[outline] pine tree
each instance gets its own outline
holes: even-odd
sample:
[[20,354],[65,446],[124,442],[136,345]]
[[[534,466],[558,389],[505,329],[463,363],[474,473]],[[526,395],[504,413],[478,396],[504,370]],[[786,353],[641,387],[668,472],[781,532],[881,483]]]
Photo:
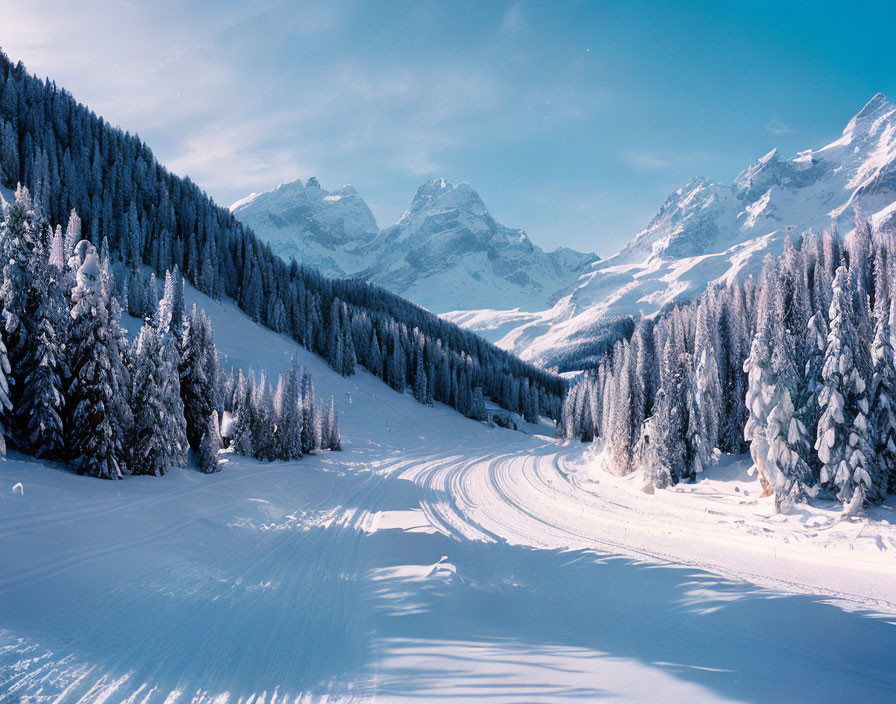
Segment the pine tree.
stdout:
[[208,474],[215,473],[220,471],[220,465],[218,457],[218,453],[221,448],[221,440],[219,430],[217,411],[212,411],[207,422],[205,431],[200,442],[198,451],[199,457],[199,466],[202,472]]
[[[14,375],[22,373],[20,362],[26,355],[33,342],[34,331],[30,328],[29,293],[33,292],[29,284],[29,266],[36,250],[40,247],[41,239],[40,232],[42,227],[27,189],[19,186],[13,204],[4,211],[0,225],[0,255],[3,266],[3,278],[0,287],[0,303],[5,321],[7,348]],[[13,388],[14,401],[21,391]]]
[[50,269],[43,247],[37,247],[28,266],[26,299],[21,326],[28,329],[28,345],[18,363],[15,388],[17,392],[14,402],[16,409],[17,445],[34,456],[57,459],[62,457],[64,449],[64,435],[61,414],[64,401],[62,383],[64,338],[57,334],[54,324],[61,320],[54,308],[51,294],[55,286],[50,274]]
[[804,382],[798,404],[797,415],[806,429],[812,451],[806,454],[804,458],[811,471],[810,485],[817,483],[820,469],[820,463],[811,438],[817,438],[820,414],[819,395],[824,386],[822,375],[828,332],[826,315],[819,311],[810,317],[807,327],[807,352],[804,369]]
[[427,391],[427,378],[423,361],[423,353],[422,348],[418,348],[416,367],[413,389],[414,398],[421,403],[426,403],[428,394]]
[[873,451],[868,440],[869,430],[867,415],[869,409],[865,382],[859,373],[854,354],[859,342],[854,319],[853,297],[846,267],[840,266],[834,278],[832,300],[829,313],[830,325],[822,375],[824,386],[819,395],[819,403],[823,411],[819,421],[815,447],[821,464],[820,479],[822,486],[833,492],[845,503],[867,499],[875,484],[870,466]]
[[301,449],[303,454],[313,453],[316,449],[315,438],[315,426],[317,422],[314,401],[314,386],[312,376],[305,370],[302,377],[302,417],[301,440]]
[[661,374],[661,386],[656,395],[655,410],[648,427],[649,447],[646,453],[648,457],[646,476],[656,487],[661,488],[677,483],[685,473],[686,453],[682,407],[682,376],[683,368],[679,361],[681,354],[677,349],[673,338],[666,342],[660,366]]
[[338,298],[334,298],[330,310],[329,329],[327,351],[327,357],[329,365],[336,371],[341,374],[344,368],[344,337],[342,326],[340,313],[341,311]]
[[896,491],[896,406],[896,368],[893,349],[890,340],[891,335],[885,297],[879,295],[878,300],[874,339],[871,346],[872,368],[872,375],[870,387],[870,405],[869,418],[873,420],[872,435],[872,446],[880,468],[879,475],[879,486],[875,487],[876,498],[881,499],[885,493]]
[[8,430],[16,446],[22,450],[43,457],[57,458],[62,455],[63,443],[61,412],[63,401],[61,376],[64,370],[61,352],[64,348],[66,331],[58,305],[61,295],[56,286],[58,270],[50,265],[48,249],[54,238],[53,231],[46,227],[47,238],[41,237],[41,231],[45,229],[36,214],[28,190],[20,187],[13,204],[7,209],[0,222],[0,253],[3,263],[3,279],[0,288],[0,306],[3,312],[9,359],[11,388],[6,387],[13,412],[7,416]]
[[481,386],[476,386],[474,389],[471,403],[470,416],[473,420],[483,421],[483,422],[487,420],[487,415],[485,401]]
[[718,373],[718,366],[714,337],[711,331],[710,313],[708,301],[704,299],[698,309],[695,349],[694,383],[691,387],[693,407],[694,425],[696,432],[695,445],[697,449],[695,455],[695,472],[700,473],[705,471],[713,460],[713,454],[719,443],[719,421],[722,411],[722,391]]
[[180,345],[175,336],[181,336],[177,324],[177,289],[173,275],[169,270],[166,274],[164,295],[160,301],[154,319],[154,324],[159,336],[164,384],[161,394],[164,409],[164,435],[170,447],[170,456],[172,464],[182,467],[186,465],[186,458],[189,445],[187,437],[187,425],[180,381],[180,370],[182,362],[179,350]]
[[285,376],[285,380],[279,400],[277,431],[279,458],[287,461],[302,458],[302,405],[300,371],[294,356],[290,369]]
[[70,213],[68,222],[63,242],[63,255],[65,262],[73,255],[76,244],[81,241],[81,220],[73,208]]
[[726,341],[727,363],[725,368],[723,425],[721,431],[721,446],[723,450],[733,453],[740,453],[746,450],[744,431],[749,415],[746,403],[747,389],[747,377],[744,366],[751,349],[750,341],[747,329],[748,319],[743,292],[740,286],[733,284],[728,287],[730,310],[725,318],[726,325],[723,333]]
[[355,348],[352,334],[351,319],[347,307],[343,303],[341,315],[343,342],[343,357],[341,374],[346,377],[354,375],[357,361]]
[[121,393],[118,380],[115,376],[111,351],[109,345],[109,313],[101,289],[100,277],[102,272],[95,250],[91,247],[87,251],[76,277],[77,284],[72,293],[72,324],[70,344],[71,380],[68,397],[72,410],[66,434],[69,454],[79,473],[106,479],[122,478],[121,462],[123,450],[113,427],[113,410],[116,395]]
[[218,368],[211,357],[216,356],[215,346],[210,323],[204,313],[198,310],[194,304],[186,323],[181,346],[183,353],[180,369],[180,395],[183,402],[187,441],[193,450],[198,450],[200,441],[207,431],[208,419],[214,409],[213,395],[216,379],[210,377]]
[[4,340],[4,333],[2,327],[0,327],[0,458],[6,457],[6,440],[7,432],[6,428],[8,415],[13,409],[10,397],[10,392],[8,379],[11,373],[11,369]]
[[235,393],[234,420],[231,446],[236,454],[244,456],[255,456],[255,446],[253,432],[255,426],[254,411],[254,406],[252,398],[252,388],[253,384],[240,370]]
[[616,474],[623,475],[629,473],[632,468],[632,437],[634,429],[631,408],[632,403],[631,368],[633,361],[631,347],[623,342],[618,342],[614,351],[614,367],[612,382],[611,404],[609,410],[609,432],[607,433],[606,444],[612,469]]
[[327,409],[326,430],[326,448],[333,451],[341,451],[341,436],[335,406],[335,402],[332,396]]
[[367,356],[367,368],[373,375],[383,379],[383,362],[380,347],[375,327],[371,332],[371,336]]
[[743,365],[748,377],[746,404],[749,415],[744,430],[744,438],[750,443],[750,453],[760,478],[764,496],[774,493],[776,469],[769,459],[770,440],[767,434],[769,415],[778,400],[774,364],[776,345],[780,340],[782,321],[780,292],[777,265],[768,255],[764,264],[760,294],[757,329],[752,341],[749,356]]
[[272,461],[278,458],[278,449],[276,439],[274,434],[276,422],[276,416],[274,410],[273,395],[270,387],[262,373],[253,394],[253,403],[254,407],[252,431],[254,446],[254,456],[258,459],[266,461]]
[[125,461],[129,455],[128,444],[133,432],[133,414],[130,401],[131,378],[128,366],[128,353],[131,347],[126,335],[126,331],[121,324],[121,308],[117,299],[113,294],[113,282],[108,260],[102,266],[99,281],[101,294],[107,310],[109,322],[107,340],[112,378],[115,384],[110,404],[110,419],[115,445],[122,448],[122,457],[120,461],[120,469],[124,472],[129,471]]
[[136,344],[133,374],[133,388],[131,396],[134,412],[134,423],[129,466],[132,473],[140,475],[163,476],[171,462],[171,445],[165,435],[166,430],[164,396],[167,382],[164,375],[169,372],[163,359],[163,349],[159,331],[147,323],[142,328]]

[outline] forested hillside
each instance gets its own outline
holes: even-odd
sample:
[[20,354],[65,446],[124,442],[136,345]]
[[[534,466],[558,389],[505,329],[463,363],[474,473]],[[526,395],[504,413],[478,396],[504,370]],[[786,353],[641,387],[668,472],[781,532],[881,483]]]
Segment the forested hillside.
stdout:
[[141,265],[147,265],[159,275],[176,268],[199,290],[214,297],[229,296],[256,321],[276,331],[286,333],[309,349],[327,357],[333,368],[351,375],[357,362],[400,391],[410,386],[421,403],[440,401],[471,417],[483,417],[485,397],[532,420],[540,414],[557,418],[565,385],[563,380],[524,363],[477,337],[382,289],[355,281],[331,281],[294,263],[288,266],[225,209],[216,205],[195,183],[167,172],[140,138],[112,127],[53,83],[29,76],[25,68],[0,53],[0,182],[10,187],[22,182],[31,192],[37,217],[52,223],[69,224],[77,214],[85,238],[98,245],[100,260],[122,261],[125,272],[117,286],[126,292],[127,307],[133,315],[145,315],[150,283]]
[[657,487],[692,480],[711,469],[719,452],[738,453],[749,449],[766,493],[774,493],[778,507],[813,496],[835,498],[854,508],[881,501],[896,490],[896,375],[893,332],[896,321],[896,242],[891,232],[873,232],[869,223],[857,215],[855,228],[842,243],[835,235],[807,233],[795,244],[788,238],[780,260],[767,256],[761,278],[710,290],[688,305],[675,306],[655,319],[641,321],[630,340],[617,342],[611,354],[572,388],[564,404],[562,424],[566,436],[603,442],[609,468],[622,475],[641,465]]

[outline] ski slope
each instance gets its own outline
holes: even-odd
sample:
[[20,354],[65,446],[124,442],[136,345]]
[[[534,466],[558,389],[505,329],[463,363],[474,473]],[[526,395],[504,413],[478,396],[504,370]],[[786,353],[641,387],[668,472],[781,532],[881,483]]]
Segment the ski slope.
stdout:
[[777,517],[737,459],[715,469],[711,479],[673,491],[644,494],[638,475],[621,479],[605,474],[584,445],[559,444],[546,435],[526,435],[465,420],[442,405],[426,409],[363,372],[346,380],[283,337],[257,327],[230,304],[218,304],[192,292],[212,316],[220,352],[232,363],[276,374],[296,352],[313,373],[318,394],[337,397],[345,449],[288,463],[263,464],[230,455],[217,476],[176,469],[164,478],[130,477],[121,482],[101,482],[15,455],[0,464],[0,702],[272,703],[325,702],[789,701],[892,701],[896,693],[896,578],[894,509],[888,504],[857,523],[839,520],[839,511],[821,506]]

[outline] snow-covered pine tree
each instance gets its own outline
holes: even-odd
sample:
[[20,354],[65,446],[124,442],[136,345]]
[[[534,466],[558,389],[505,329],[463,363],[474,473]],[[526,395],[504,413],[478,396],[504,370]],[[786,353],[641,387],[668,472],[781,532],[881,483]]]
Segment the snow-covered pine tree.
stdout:
[[391,351],[389,375],[389,384],[395,389],[400,392],[404,393],[407,383],[407,363],[406,354],[400,338],[397,326],[393,326],[392,332]]
[[424,365],[422,345],[418,343],[415,365],[415,371],[413,389],[414,398],[421,403],[426,403],[427,395],[427,377]]
[[307,371],[303,370],[302,377],[302,414],[301,445],[302,453],[307,454],[312,453],[317,449],[315,445],[315,426],[317,422],[315,404],[313,379]]
[[430,363],[426,368],[427,386],[427,393],[425,401],[425,405],[434,406],[435,396],[436,372],[434,364]]
[[341,374],[346,377],[354,375],[357,361],[352,331],[352,320],[347,306],[343,303],[341,307],[341,321],[343,341],[343,349]]
[[329,325],[327,348],[327,359],[330,366],[336,371],[341,374],[344,367],[344,336],[342,328],[341,311],[341,306],[338,298],[334,298],[330,308]]
[[294,356],[290,368],[286,373],[279,401],[277,431],[278,450],[279,458],[283,460],[294,460],[302,457],[302,405],[300,372],[297,361]]
[[122,478],[121,462],[123,450],[113,428],[113,409],[116,394],[120,393],[119,382],[115,377],[111,350],[109,344],[109,313],[101,288],[100,278],[102,270],[94,248],[87,245],[84,257],[76,276],[76,286],[72,293],[73,306],[69,356],[71,371],[71,383],[68,393],[68,403],[71,408],[70,422],[66,430],[68,454],[79,473],[106,479]]
[[198,457],[199,466],[202,472],[208,474],[220,471],[220,465],[218,457],[218,453],[221,448],[221,440],[220,436],[217,411],[212,411],[207,422],[205,431],[199,444]]
[[478,386],[474,388],[471,402],[470,417],[475,420],[482,421],[487,420],[487,415],[484,396],[481,387]]
[[312,407],[312,417],[313,447],[314,451],[319,451],[326,448],[325,442],[324,431],[325,417],[323,411],[323,407],[320,400],[314,400]]
[[133,414],[130,402],[131,376],[129,370],[129,352],[132,347],[127,338],[126,331],[121,324],[121,307],[113,291],[114,286],[109,261],[102,262],[100,277],[100,291],[107,308],[109,320],[107,342],[110,353],[112,379],[115,384],[110,405],[110,420],[116,445],[123,449],[119,467],[123,472],[127,472],[126,460],[129,454],[127,447],[133,432]]
[[854,352],[860,344],[855,324],[853,302],[856,293],[850,289],[851,280],[845,267],[840,265],[836,272],[832,288],[832,300],[829,313],[830,325],[822,375],[824,386],[819,395],[819,403],[823,411],[819,421],[815,447],[821,464],[819,478],[823,487],[836,494],[842,502],[853,505],[867,500],[875,485],[871,464],[873,451],[869,439],[870,430],[867,415],[869,409],[866,385],[857,366]]
[[155,273],[154,271],[147,277],[144,272],[142,289],[143,293],[143,300],[140,306],[143,318],[155,318],[156,316],[159,303],[158,292],[158,285]]
[[211,361],[211,356],[216,354],[211,325],[204,313],[194,304],[184,326],[180,372],[180,395],[183,402],[187,441],[193,450],[198,450],[200,442],[208,427],[208,420],[214,407],[214,389],[217,380],[208,376],[218,368]]
[[61,323],[56,296],[58,292],[52,279],[46,250],[40,245],[32,251],[26,278],[25,307],[22,312],[21,327],[28,330],[29,342],[23,357],[19,359],[14,389],[16,393],[13,401],[16,419],[16,444],[25,451],[38,457],[58,459],[64,455],[64,434],[61,413],[64,402],[62,381],[65,338],[56,332],[55,324]]
[[253,434],[253,429],[255,425],[254,414],[254,405],[252,397],[254,380],[248,379],[240,369],[238,376],[234,397],[233,422],[233,428],[231,446],[236,454],[250,457],[255,455],[255,446]]
[[341,435],[335,405],[335,399],[331,397],[327,408],[326,425],[326,448],[332,451],[341,451]]
[[871,348],[872,374],[870,386],[870,406],[869,417],[872,421],[872,444],[879,468],[875,497],[882,499],[886,493],[896,491],[896,397],[896,369],[890,331],[887,288],[888,272],[881,254],[877,254],[875,270],[875,332]]
[[176,326],[178,299],[177,289],[173,273],[169,270],[166,275],[164,294],[159,302],[154,319],[154,325],[159,334],[164,384],[161,395],[165,411],[163,420],[165,425],[164,434],[170,446],[171,463],[176,466],[186,466],[187,452],[189,445],[186,432],[186,422],[180,384],[180,375],[181,359],[179,351],[180,343],[176,342],[174,330]]
[[685,456],[686,452],[681,403],[681,399],[677,397],[680,392],[676,377],[680,375],[680,367],[676,362],[675,340],[669,339],[666,343],[661,360],[661,383],[655,398],[655,411],[649,422],[645,432],[647,439],[645,476],[658,488],[664,488],[679,481],[685,469]]
[[129,470],[136,475],[163,476],[171,463],[171,445],[165,435],[166,429],[164,395],[168,382],[164,375],[169,372],[163,359],[163,347],[160,332],[149,323],[145,323],[136,341],[132,374],[133,386],[131,396],[134,412],[133,432],[129,462]]
[[812,472],[810,485],[817,484],[820,467],[817,452],[814,451],[814,441],[810,440],[817,437],[819,420],[821,413],[818,398],[823,385],[822,372],[824,365],[824,355],[827,344],[828,329],[826,315],[819,311],[814,313],[808,321],[806,339],[807,351],[803,373],[802,395],[798,399],[797,415],[806,429],[812,451],[804,458]]
[[802,376],[798,367],[796,347],[797,336],[787,329],[785,321],[794,312],[786,310],[794,301],[787,302],[790,294],[777,264],[769,255],[765,262],[759,294],[759,317],[750,355],[744,367],[748,374],[747,406],[751,414],[743,435],[750,440],[750,450],[765,492],[774,493],[777,508],[782,509],[791,501],[801,499],[806,485],[811,481],[811,471],[803,458],[809,454],[810,440],[805,425],[797,414],[795,399],[799,399]]
[[691,402],[692,398],[690,391],[694,387],[692,354],[688,344],[694,339],[690,331],[690,316],[686,315],[683,308],[679,307],[673,310],[671,320],[671,331],[667,339],[672,345],[672,367],[665,374],[663,383],[666,385],[669,401],[677,404],[681,435],[684,439],[684,461],[672,475],[673,482],[696,480],[696,460],[697,452],[696,413]]
[[747,391],[747,376],[744,370],[744,363],[750,351],[750,340],[748,336],[748,317],[743,292],[740,286],[733,282],[728,286],[727,293],[729,304],[725,309],[724,322],[721,333],[724,337],[727,356],[723,386],[724,405],[720,435],[720,446],[725,452],[738,453],[746,450],[744,435],[744,428],[747,422],[748,414],[745,400]]
[[770,495],[775,489],[776,472],[769,460],[770,441],[767,435],[768,418],[777,400],[776,380],[773,360],[782,325],[778,294],[780,290],[776,262],[768,255],[764,264],[758,309],[757,328],[750,347],[750,353],[744,365],[748,380],[745,404],[749,415],[743,432],[745,440],[749,443],[751,456],[760,477],[764,495]]
[[719,443],[719,422],[722,412],[722,391],[719,379],[715,337],[712,331],[717,329],[709,298],[704,297],[698,306],[695,339],[695,348],[694,383],[692,387],[694,420],[692,424],[696,429],[696,436],[692,441],[696,449],[695,456],[695,471],[700,474],[709,467]]
[[49,240],[50,240],[48,256],[48,265],[55,268],[59,273],[63,270],[66,259],[65,260],[63,249],[63,236],[61,226],[57,225],[55,229],[50,235]]
[[605,441],[610,465],[613,472],[620,475],[628,474],[632,468],[632,447],[633,421],[631,409],[632,401],[631,368],[633,363],[631,346],[623,341],[618,341],[613,352],[614,366],[610,396],[608,431]]
[[0,260],[2,264],[2,282],[0,286],[0,306],[4,319],[7,347],[13,375],[13,404],[22,389],[15,390],[16,377],[25,371],[19,369],[21,360],[25,357],[33,342],[34,331],[30,328],[29,303],[29,266],[35,251],[40,247],[42,225],[36,214],[29,191],[21,186],[16,191],[15,200],[0,216]]
[[275,435],[276,416],[274,411],[273,396],[270,386],[266,381],[265,375],[261,374],[255,387],[252,400],[254,408],[252,419],[252,434],[254,446],[254,457],[261,460],[270,461],[277,459],[278,451]]
[[73,208],[70,213],[63,242],[63,257],[66,262],[73,255],[76,244],[81,241],[81,220]]
[[373,375],[383,379],[383,361],[380,349],[380,345],[375,328],[371,332],[371,336],[368,349],[367,358],[367,368]]
[[25,452],[38,453],[42,457],[60,457],[63,446],[60,412],[63,402],[60,373],[62,363],[61,350],[65,343],[64,335],[57,336],[55,327],[61,320],[55,306],[58,295],[51,272],[48,249],[53,232],[47,228],[48,239],[41,236],[42,224],[35,213],[28,190],[20,187],[13,203],[0,218],[0,254],[4,263],[0,288],[0,308],[3,312],[5,333],[8,343],[11,388],[7,390],[13,410],[7,417],[8,430],[16,445]]
[[9,378],[11,371],[11,367],[9,361],[4,339],[5,333],[0,325],[0,458],[6,457],[6,443],[8,416],[13,409],[10,397]]

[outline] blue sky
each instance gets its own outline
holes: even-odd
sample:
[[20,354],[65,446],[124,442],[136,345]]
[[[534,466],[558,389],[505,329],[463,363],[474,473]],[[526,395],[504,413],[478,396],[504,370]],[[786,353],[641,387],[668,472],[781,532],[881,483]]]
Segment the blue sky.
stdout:
[[296,178],[316,176],[327,189],[351,182],[370,205],[382,228],[394,222],[408,206],[417,187],[431,176],[472,183],[499,222],[526,230],[535,243],[549,249],[562,244],[609,255],[645,226],[669,193],[697,175],[728,182],[750,162],[777,146],[784,156],[834,140],[848,121],[876,91],[896,99],[896,60],[891,37],[896,21],[896,3],[683,2],[339,2],[203,2],[105,3],[59,0],[0,1],[0,45],[11,58],[24,61],[32,72],[51,77],[110,121],[139,134],[173,172],[189,175],[222,204]]

